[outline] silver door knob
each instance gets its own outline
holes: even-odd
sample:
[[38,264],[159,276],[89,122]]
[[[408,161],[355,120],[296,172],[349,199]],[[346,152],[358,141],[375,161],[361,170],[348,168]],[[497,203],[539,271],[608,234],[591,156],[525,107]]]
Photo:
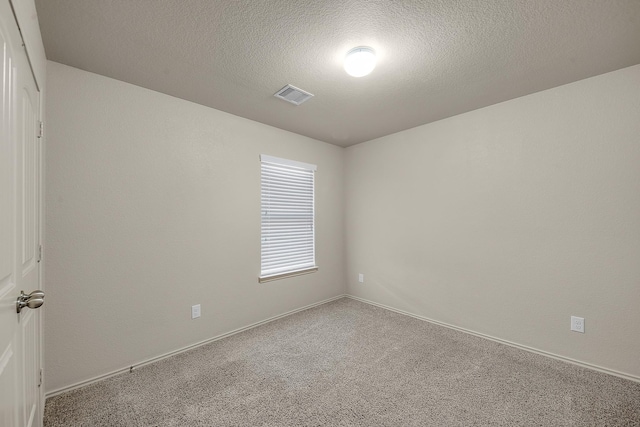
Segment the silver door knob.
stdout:
[[37,290],[30,293],[31,294],[26,294],[22,291],[16,302],[16,307],[17,313],[20,313],[25,306],[31,309],[36,309],[43,305],[45,296],[44,292],[40,290]]
[[36,290],[28,294],[28,298],[35,298],[44,299],[45,295],[44,291],[38,290]]

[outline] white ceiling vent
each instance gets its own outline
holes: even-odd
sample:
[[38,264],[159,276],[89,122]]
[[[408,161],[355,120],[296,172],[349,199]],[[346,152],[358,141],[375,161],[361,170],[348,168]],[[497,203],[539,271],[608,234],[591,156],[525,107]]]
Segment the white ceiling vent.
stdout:
[[287,85],[273,95],[281,99],[294,104],[299,105],[306,101],[315,95],[309,93],[291,85]]

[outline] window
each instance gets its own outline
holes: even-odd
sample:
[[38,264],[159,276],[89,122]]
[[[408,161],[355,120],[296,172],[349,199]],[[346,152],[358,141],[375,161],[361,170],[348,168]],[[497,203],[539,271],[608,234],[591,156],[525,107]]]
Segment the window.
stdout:
[[299,162],[265,155],[261,155],[261,265],[260,282],[317,271],[315,263],[314,189],[314,177],[316,166]]

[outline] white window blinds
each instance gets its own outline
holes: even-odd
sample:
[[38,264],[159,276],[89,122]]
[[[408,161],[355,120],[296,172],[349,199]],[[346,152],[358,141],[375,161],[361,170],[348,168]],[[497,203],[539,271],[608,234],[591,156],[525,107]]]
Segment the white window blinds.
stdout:
[[317,166],[295,161],[262,155],[261,160],[261,279],[284,276],[316,268],[315,261],[314,198],[314,174]]

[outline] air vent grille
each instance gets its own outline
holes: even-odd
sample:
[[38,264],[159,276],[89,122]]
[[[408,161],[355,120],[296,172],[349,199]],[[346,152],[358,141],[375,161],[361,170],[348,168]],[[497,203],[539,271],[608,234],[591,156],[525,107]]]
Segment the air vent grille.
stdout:
[[281,99],[296,105],[300,105],[301,104],[309,99],[315,95],[309,93],[291,85],[287,85],[274,94],[274,96]]

